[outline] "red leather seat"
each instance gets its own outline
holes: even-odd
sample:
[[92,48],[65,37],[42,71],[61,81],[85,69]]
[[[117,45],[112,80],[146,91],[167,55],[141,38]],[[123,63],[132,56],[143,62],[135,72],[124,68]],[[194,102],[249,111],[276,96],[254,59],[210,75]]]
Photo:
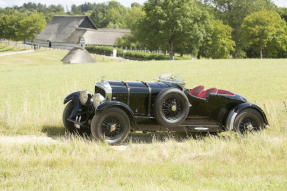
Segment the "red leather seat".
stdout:
[[229,91],[225,90],[223,90],[219,89],[217,93],[217,94],[221,94],[230,95],[234,96],[235,94]]
[[202,91],[197,97],[201,98],[206,99],[210,93],[212,93],[217,94],[218,90],[217,88],[212,88],[205,91]]
[[207,90],[204,90],[204,86],[203,85],[199,85],[201,86],[198,86],[194,88],[189,90],[189,93],[194,96],[199,98],[206,99],[210,93],[219,94],[221,94],[234,96],[236,95],[232,92],[225,90],[215,88],[211,88]]
[[204,86],[200,85],[201,86],[198,86],[194,88],[189,90],[190,94],[194,96],[198,97],[199,94],[203,91],[204,91]]

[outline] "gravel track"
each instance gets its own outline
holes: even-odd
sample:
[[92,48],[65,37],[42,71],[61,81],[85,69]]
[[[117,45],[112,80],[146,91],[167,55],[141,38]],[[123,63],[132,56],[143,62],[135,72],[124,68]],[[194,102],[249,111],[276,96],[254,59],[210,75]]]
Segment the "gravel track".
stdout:
[[30,135],[32,136],[0,136],[0,144],[42,144],[53,143],[57,143],[60,141],[55,139],[54,139],[50,137],[40,136]]
[[21,54],[34,52],[34,50],[25,50],[23,51],[18,51],[8,52],[0,53],[0,57],[3,56],[13,55],[17,54]]

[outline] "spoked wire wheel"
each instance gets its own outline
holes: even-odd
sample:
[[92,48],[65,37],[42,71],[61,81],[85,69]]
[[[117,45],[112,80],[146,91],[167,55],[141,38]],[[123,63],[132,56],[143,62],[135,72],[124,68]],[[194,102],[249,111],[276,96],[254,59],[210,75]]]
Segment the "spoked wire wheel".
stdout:
[[257,132],[264,129],[265,128],[265,124],[263,118],[260,113],[256,110],[252,109],[245,109],[236,116],[234,123],[234,130],[239,132],[243,134]]
[[185,94],[180,89],[172,88],[171,89],[167,89],[162,91],[157,97],[155,104],[154,110],[155,114],[155,117],[159,124],[163,125],[164,126],[176,126],[182,123],[187,117],[189,113],[190,104]]
[[242,133],[247,132],[251,132],[258,131],[259,129],[259,125],[257,121],[251,118],[244,118],[239,125],[239,131]]
[[162,105],[162,109],[164,117],[172,123],[173,121],[178,119],[179,118],[180,118],[183,113],[182,111],[183,107],[183,103],[182,100],[178,99],[177,95],[170,95],[166,98],[164,99]]
[[122,143],[127,137],[129,133],[130,129],[130,121],[128,116],[122,109],[118,108],[109,108],[102,111],[102,112],[95,115],[92,121],[91,127],[91,131],[92,137],[96,140],[106,142],[111,145],[114,145]]
[[108,116],[108,117],[104,119],[101,125],[101,131],[103,135],[106,140],[111,140],[115,139],[123,134],[124,132],[123,123],[122,125],[120,119],[116,116]]

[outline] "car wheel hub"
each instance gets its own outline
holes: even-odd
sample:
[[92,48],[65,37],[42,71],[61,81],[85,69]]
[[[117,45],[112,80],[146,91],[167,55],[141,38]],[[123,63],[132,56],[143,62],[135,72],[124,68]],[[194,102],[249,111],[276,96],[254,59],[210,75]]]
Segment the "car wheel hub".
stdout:
[[111,126],[110,124],[110,132],[114,132],[116,130],[117,126],[116,124],[112,124]]
[[254,128],[252,124],[250,122],[246,127],[246,128],[248,131],[252,131]]
[[181,110],[182,106],[182,102],[181,104],[180,102],[175,99],[177,98],[170,97],[172,98],[168,98],[164,100],[162,107],[163,112],[165,116],[168,120],[174,120],[178,118],[181,114],[182,108]]
[[108,117],[102,122],[102,131],[104,135],[107,139],[113,139],[119,135],[123,132],[123,128],[121,126],[121,122],[116,118],[112,116]]
[[171,109],[174,113],[177,109],[176,105],[173,105],[171,108]]
[[251,132],[255,130],[256,130],[257,126],[257,125],[255,121],[249,118],[246,119],[245,119],[241,122],[240,127],[240,131],[242,132],[247,132],[245,131],[250,132]]

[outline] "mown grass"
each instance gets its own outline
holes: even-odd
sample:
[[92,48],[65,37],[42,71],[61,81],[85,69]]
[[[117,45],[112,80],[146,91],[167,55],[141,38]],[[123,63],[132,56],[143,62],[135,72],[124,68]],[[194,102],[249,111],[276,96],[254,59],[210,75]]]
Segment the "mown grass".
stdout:
[[25,48],[15,47],[17,46],[8,45],[4,43],[0,43],[0,53],[8,52],[13,51],[18,51],[27,50]]
[[68,52],[56,50],[54,51],[38,51],[34,53],[0,57],[0,135],[25,135],[29,134],[51,136],[61,139],[64,134],[63,126],[61,120],[63,108],[63,100],[66,95],[74,91],[86,89],[92,92],[96,81],[100,80],[104,75],[106,79],[119,80],[151,80],[163,73],[171,72],[183,76],[186,80],[186,87],[193,87],[202,83],[207,87],[216,87],[237,92],[245,96],[250,101],[256,103],[264,109],[270,122],[270,127],[261,133],[243,137],[236,134],[224,134],[217,137],[207,137],[196,140],[175,134],[163,135],[154,138],[150,135],[131,135],[125,151],[120,149],[78,138],[70,138],[50,144],[24,144],[0,143],[0,190],[7,190],[287,190],[287,133],[286,129],[287,121],[287,87],[287,60],[220,60],[137,62],[99,62],[94,64],[74,65],[62,65],[60,59]]

